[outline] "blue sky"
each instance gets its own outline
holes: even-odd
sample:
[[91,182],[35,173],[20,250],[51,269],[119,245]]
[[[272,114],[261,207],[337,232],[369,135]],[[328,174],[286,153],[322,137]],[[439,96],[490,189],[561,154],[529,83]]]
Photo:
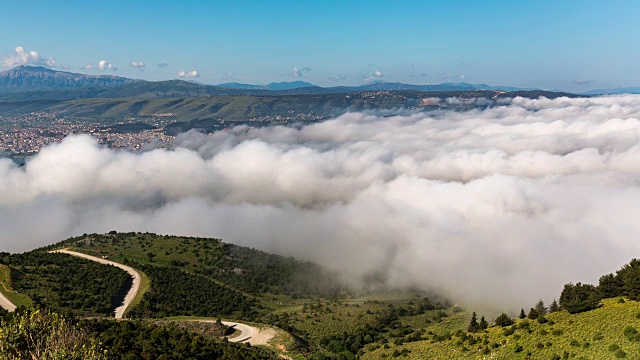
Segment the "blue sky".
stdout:
[[[324,86],[360,84],[374,79],[421,84],[448,82],[468,82],[578,91],[606,87],[640,86],[640,2],[632,1],[261,1],[64,1],[5,1],[0,7],[0,69],[24,62],[41,63],[53,58],[56,67],[89,74],[108,74],[152,80],[175,79],[181,71],[185,77],[198,74],[197,81],[213,84],[227,82],[261,83],[301,80]],[[21,46],[27,55],[17,56],[15,49]],[[144,67],[132,67],[131,62],[143,63]],[[37,57],[29,55],[29,51],[38,52]]]

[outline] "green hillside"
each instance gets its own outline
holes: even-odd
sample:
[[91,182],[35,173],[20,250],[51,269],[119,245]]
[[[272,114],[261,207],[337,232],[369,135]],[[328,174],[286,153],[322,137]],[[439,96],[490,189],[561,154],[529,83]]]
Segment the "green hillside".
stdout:
[[120,305],[131,285],[131,277],[125,272],[115,267],[102,265],[97,263],[63,254],[52,254],[44,252],[31,251],[27,253],[10,255],[5,253],[0,259],[0,263],[7,264],[10,272],[10,281],[14,291],[26,298],[18,304],[30,305],[55,311],[83,316],[111,316],[115,308]]
[[426,333],[421,340],[374,351],[365,355],[362,359],[380,359],[396,357],[400,354],[406,359],[486,359],[604,359],[623,358],[636,359],[640,358],[640,339],[637,332],[640,327],[640,303],[619,298],[602,300],[603,306],[592,311],[576,314],[570,314],[565,311],[545,315],[546,323],[529,320],[520,320],[510,327],[492,327],[478,333],[469,333],[465,331],[454,332]]
[[257,295],[266,293],[283,294],[293,296],[328,296],[336,294],[342,288],[338,282],[336,275],[318,265],[231,244],[227,244],[217,239],[157,235],[148,233],[113,233],[102,235],[94,234],[71,238],[62,242],[45,248],[47,250],[58,248],[69,247],[88,254],[98,256],[108,256],[110,259],[137,267],[147,265],[170,267],[201,275],[234,289],[248,294]]
[[[91,97],[71,99],[51,97],[46,93],[37,93],[29,97],[22,93],[0,98],[0,116],[12,116],[34,112],[57,112],[66,119],[100,124],[121,121],[127,118],[143,121],[153,114],[172,114],[164,120],[171,122],[202,121],[259,121],[276,124],[283,118],[301,121],[314,121],[350,111],[383,110],[421,110],[437,108],[464,110],[495,105],[497,99],[519,96],[530,98],[567,96],[576,97],[571,94],[541,91],[498,92],[488,90],[428,92],[413,90],[340,92],[336,93],[267,95],[263,94],[234,94],[232,89],[226,89],[221,93],[203,93],[203,88],[210,90],[219,88],[203,86],[182,81],[156,83],[150,82],[129,84],[121,88],[111,89],[108,93],[92,94],[91,88],[67,90],[74,92],[84,91]],[[475,101],[450,103],[443,101],[438,105],[425,103],[424,99],[437,98],[444,100],[452,97],[467,99],[483,99],[480,106]],[[199,125],[198,127],[212,132],[218,128]],[[197,127],[183,124],[179,128],[190,128]]]
[[[375,292],[358,292],[341,286],[335,275],[318,265],[225,243],[217,239],[157,235],[146,233],[114,233],[84,235],[24,254],[1,254],[4,291],[11,289],[43,310],[82,316],[108,315],[120,300],[131,279],[119,269],[60,254],[48,254],[49,249],[67,248],[126,264],[142,273],[144,293],[132,307],[127,316],[138,320],[115,323],[109,321],[83,322],[83,326],[110,348],[134,354],[155,354],[156,345],[145,340],[145,336],[168,337],[167,352],[188,342],[215,340],[224,329],[202,331],[203,338],[187,340],[185,330],[192,332],[206,325],[192,322],[200,320],[231,319],[270,329],[277,335],[267,345],[268,349],[295,359],[384,359],[400,357],[410,359],[577,359],[640,358],[640,261],[634,259],[615,273],[602,276],[598,285],[566,284],[560,295],[559,305],[555,302],[547,309],[541,301],[529,311],[528,318],[515,321],[503,313],[495,326],[493,319],[481,319],[437,296],[419,291],[380,289]],[[249,352],[246,356],[271,357],[271,352],[261,353]]]

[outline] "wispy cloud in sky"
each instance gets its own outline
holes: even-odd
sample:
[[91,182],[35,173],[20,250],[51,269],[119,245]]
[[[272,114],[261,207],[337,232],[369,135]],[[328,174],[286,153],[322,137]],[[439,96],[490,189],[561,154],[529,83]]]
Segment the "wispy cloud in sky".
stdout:
[[101,71],[109,70],[114,71],[118,70],[118,68],[116,67],[111,63],[106,60],[101,60],[98,62],[97,69]]
[[142,62],[137,61],[134,61],[130,62],[130,65],[135,68],[143,69],[147,66]]
[[33,65],[51,67],[56,67],[56,61],[51,57],[47,58],[43,57],[37,52],[32,50],[27,52],[22,46],[15,47],[15,54],[7,56],[2,59],[2,63],[4,67],[13,67],[23,65]]
[[347,79],[348,77],[346,75],[342,74],[339,74],[335,76],[328,77],[329,80],[334,81],[342,81]]
[[292,75],[295,77],[304,77],[309,72],[313,70],[309,67],[293,67],[292,70]]
[[371,75],[367,76],[363,76],[363,81],[365,82],[369,82],[380,79],[380,78],[384,77],[383,73],[381,71],[375,70]]
[[466,79],[466,76],[462,74],[453,74],[442,72],[440,72],[439,75],[441,78],[446,79],[459,79],[463,80]]
[[177,75],[180,78],[197,78],[201,75],[195,70],[191,71],[179,71]]

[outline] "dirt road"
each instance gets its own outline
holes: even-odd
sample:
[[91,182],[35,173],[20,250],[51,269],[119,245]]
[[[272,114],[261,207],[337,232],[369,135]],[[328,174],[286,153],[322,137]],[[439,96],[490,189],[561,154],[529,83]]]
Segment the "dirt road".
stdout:
[[134,269],[128,266],[105,259],[65,249],[50,251],[52,253],[63,253],[83,258],[100,263],[105,264],[112,265],[121,269],[129,273],[133,278],[133,282],[131,288],[125,297],[123,304],[115,309],[115,318],[118,319],[123,318],[124,313],[135,297],[139,290],[141,282],[141,275]]
[[223,321],[222,323],[227,326],[233,327],[240,332],[240,334],[228,339],[230,343],[231,342],[243,343],[246,342],[253,346],[258,345],[265,345],[276,335],[275,330],[266,327],[262,329],[244,324],[235,322]]
[[16,306],[7,298],[0,292],[0,306],[4,309],[10,312],[13,312],[16,308]]

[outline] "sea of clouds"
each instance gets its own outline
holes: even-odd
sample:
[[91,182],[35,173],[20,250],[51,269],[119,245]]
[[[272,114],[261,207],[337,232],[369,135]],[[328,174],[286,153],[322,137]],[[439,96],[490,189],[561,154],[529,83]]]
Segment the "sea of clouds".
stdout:
[[21,168],[6,158],[0,160],[0,251],[24,251],[84,233],[116,231],[140,231],[221,238],[225,241],[310,260],[341,271],[352,280],[368,274],[381,273],[391,285],[435,290],[458,301],[514,308],[531,306],[539,297],[550,303],[568,282],[597,282],[599,275],[614,271],[640,253],[640,96],[624,96],[569,99],[514,99],[495,107],[464,112],[439,111],[397,116],[349,113],[324,122],[300,127],[236,128],[207,136],[193,132],[177,136],[175,150],[152,149],[139,153],[106,149],[86,135],[70,136],[61,143],[48,146]]

